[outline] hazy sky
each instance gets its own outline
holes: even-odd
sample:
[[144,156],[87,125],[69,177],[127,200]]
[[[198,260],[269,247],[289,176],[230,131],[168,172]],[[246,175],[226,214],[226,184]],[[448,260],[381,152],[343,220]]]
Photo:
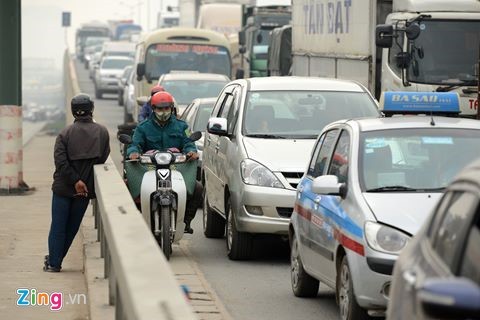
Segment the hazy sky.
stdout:
[[[63,28],[61,26],[61,11],[70,11],[72,15],[72,25],[67,31],[68,43],[72,53],[74,50],[74,44],[75,30],[83,23],[95,20],[105,21],[116,19],[128,19],[133,18],[137,24],[139,20],[144,30],[154,29],[156,25],[157,14],[161,6],[175,5],[176,0],[54,0],[22,0],[22,45],[23,57],[32,57],[53,58],[60,63],[63,52],[65,48],[65,37]],[[147,27],[148,17],[151,23]],[[146,15],[149,7],[150,15]]]

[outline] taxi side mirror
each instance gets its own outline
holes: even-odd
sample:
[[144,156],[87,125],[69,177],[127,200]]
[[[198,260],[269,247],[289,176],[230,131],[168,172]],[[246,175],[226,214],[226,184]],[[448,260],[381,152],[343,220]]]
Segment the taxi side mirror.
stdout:
[[346,193],[346,183],[338,183],[338,177],[334,175],[323,175],[325,176],[320,176],[314,179],[312,185],[312,192],[322,195],[328,195],[339,196],[345,199]]

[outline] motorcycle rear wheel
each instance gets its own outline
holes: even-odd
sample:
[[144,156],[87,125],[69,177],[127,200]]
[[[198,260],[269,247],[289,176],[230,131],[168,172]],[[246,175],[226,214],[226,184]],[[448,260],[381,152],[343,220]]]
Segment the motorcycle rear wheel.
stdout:
[[171,208],[167,206],[162,206],[160,210],[161,232],[161,247],[164,254],[167,260],[169,260],[172,251],[171,242]]

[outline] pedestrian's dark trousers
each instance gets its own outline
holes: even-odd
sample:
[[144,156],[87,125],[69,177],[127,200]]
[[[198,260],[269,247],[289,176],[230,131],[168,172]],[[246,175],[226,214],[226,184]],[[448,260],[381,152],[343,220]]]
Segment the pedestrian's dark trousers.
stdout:
[[49,259],[48,263],[53,267],[61,267],[62,262],[68,251],[79,229],[82,220],[89,203],[89,198],[73,198],[60,196],[54,193],[53,192],[52,203],[52,220],[48,238],[49,254]]

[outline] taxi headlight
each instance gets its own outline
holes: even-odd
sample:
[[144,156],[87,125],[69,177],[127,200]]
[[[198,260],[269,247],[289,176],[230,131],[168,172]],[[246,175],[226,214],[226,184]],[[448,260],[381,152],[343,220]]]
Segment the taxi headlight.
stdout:
[[407,245],[410,238],[409,236],[393,228],[388,227],[384,225],[369,221],[365,222],[365,234],[367,242],[372,249],[382,252],[392,254],[399,254],[403,248]]
[[173,155],[167,152],[158,152],[160,153],[156,153],[154,157],[155,159],[156,164],[161,165],[166,165],[171,163]]
[[284,188],[282,184],[278,179],[269,169],[257,162],[250,159],[246,159],[241,162],[241,173],[243,181],[247,184],[268,187],[280,188]]

